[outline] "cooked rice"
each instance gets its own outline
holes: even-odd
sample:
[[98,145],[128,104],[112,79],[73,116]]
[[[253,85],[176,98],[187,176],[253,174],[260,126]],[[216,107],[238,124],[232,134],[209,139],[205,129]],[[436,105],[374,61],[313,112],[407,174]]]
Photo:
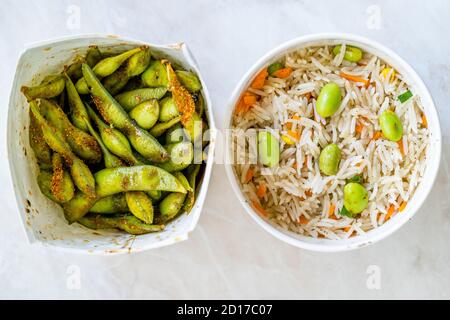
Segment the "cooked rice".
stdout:
[[[294,69],[287,79],[269,77],[262,90],[248,90],[262,97],[247,112],[233,115],[233,128],[243,129],[246,137],[255,137],[255,129],[266,129],[280,141],[280,164],[272,169],[248,160],[257,158],[257,148],[254,142],[249,149],[249,139],[243,139],[243,135],[237,134],[241,139],[233,139],[233,147],[235,160],[234,169],[240,179],[242,190],[250,202],[259,204],[267,214],[266,218],[282,228],[314,238],[341,239],[362,234],[383,224],[391,204],[395,209],[394,214],[398,214],[402,202],[409,202],[424,174],[429,134],[428,129],[422,125],[423,108],[419,97],[415,95],[404,103],[398,101],[398,96],[407,90],[414,92],[402,75],[395,71],[395,81],[390,81],[393,70],[385,77],[380,74],[384,68],[393,68],[377,57],[366,52],[358,64],[343,60],[343,53],[334,57],[329,46],[303,48],[284,57],[285,66]],[[343,189],[347,179],[361,174],[369,195],[369,206],[354,219],[342,216],[338,213],[343,205]],[[397,143],[384,139],[373,139],[375,132],[380,131],[378,116],[387,108],[395,111],[403,123],[404,133],[403,139],[404,155],[402,155]],[[325,121],[315,111],[315,103],[322,87],[330,81],[337,83],[344,91],[342,102],[337,112]],[[335,176],[324,176],[319,172],[318,160],[321,149],[331,143],[336,143],[343,152],[339,170]],[[293,132],[301,130],[300,140],[290,146],[280,139],[280,134],[287,134],[286,123],[291,123]],[[339,76],[340,71],[370,80],[370,85],[366,88],[363,83],[351,82]],[[257,187],[262,183],[268,188],[261,200],[257,195]],[[253,170],[253,178],[246,184],[246,177],[249,170]],[[363,128],[358,134],[355,128],[358,122]],[[294,114],[300,116],[300,120],[291,119]],[[333,214],[329,214],[329,206],[334,206]]]

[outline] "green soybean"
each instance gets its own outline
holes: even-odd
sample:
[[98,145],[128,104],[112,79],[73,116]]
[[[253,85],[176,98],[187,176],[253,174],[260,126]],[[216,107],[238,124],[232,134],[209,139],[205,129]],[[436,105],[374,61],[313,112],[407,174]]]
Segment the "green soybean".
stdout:
[[79,219],[78,223],[82,225],[91,229],[118,229],[134,235],[140,235],[163,230],[165,226],[161,224],[159,225],[147,224],[141,221],[134,216],[130,215],[123,215],[105,216],[99,215],[91,214]]
[[401,121],[395,112],[388,110],[384,110],[379,117],[379,124],[384,137],[391,141],[395,141],[396,142],[401,140],[403,135],[403,126]]
[[141,191],[132,191],[126,193],[125,196],[127,203],[127,205],[131,213],[138,218],[146,223],[150,224],[153,223],[153,219],[154,213],[152,201],[150,199],[147,194]]
[[266,166],[271,167],[276,166],[279,162],[280,153],[279,142],[270,132],[266,131],[260,131],[258,134],[258,156],[260,163]]
[[53,172],[51,182],[51,189],[52,193],[59,203],[64,203],[71,200],[74,196],[75,188],[69,173],[65,169],[64,171],[63,165],[62,158],[58,153],[54,153],[52,157],[52,162]]
[[145,101],[141,103],[131,110],[129,114],[130,117],[135,120],[138,125],[142,128],[147,130],[151,128],[155,125],[158,120],[160,111],[159,102],[155,99]]
[[127,51],[121,54],[106,58],[100,61],[94,66],[93,71],[97,77],[105,77],[110,75],[116,71],[126,60],[135,54],[141,51],[146,49],[146,47],[138,47],[140,48],[135,48]]
[[170,128],[181,121],[181,116],[179,116],[169,121],[155,124],[151,129],[150,132],[151,135],[155,137],[159,137],[162,135]]
[[319,158],[319,168],[322,173],[326,175],[336,175],[339,169],[339,165],[341,158],[341,151],[339,147],[335,144],[328,144],[321,152]]
[[84,95],[89,94],[89,88],[84,78],[83,77],[79,79],[78,80],[75,85],[76,89],[79,94]]
[[195,202],[196,188],[196,181],[201,165],[199,164],[191,164],[186,170],[187,174],[187,178],[192,190],[193,191],[188,191],[185,201],[182,208],[184,212],[188,213],[189,214],[193,207]]
[[86,119],[89,119],[86,109],[81,99],[75,86],[69,76],[66,73],[66,89],[69,103],[70,111],[71,118],[74,125],[78,128],[88,133],[88,129],[85,122]]
[[165,137],[165,140],[166,144],[170,144],[177,143],[185,141],[189,141],[188,135],[186,131],[180,123],[178,123],[173,126],[167,130]]
[[38,175],[37,180],[37,181],[39,188],[44,195],[48,198],[54,202],[59,203],[61,202],[52,194],[51,188],[52,172],[44,170],[41,170]]
[[[86,62],[90,67],[94,67],[98,62],[102,60],[102,55],[99,49],[98,50],[98,46],[90,46],[87,52],[86,57]],[[79,67],[80,77],[82,76],[81,65],[80,63]]]
[[360,213],[367,208],[368,204],[368,193],[366,189],[362,185],[358,183],[353,182],[345,185],[344,190],[344,205],[347,210],[351,213],[355,215]]
[[202,87],[201,83],[199,79],[194,73],[186,71],[180,70],[175,71],[175,72],[179,81],[180,81],[181,85],[185,87],[189,92],[194,93],[200,91]]
[[184,169],[192,163],[194,155],[194,150],[192,142],[178,142],[180,143],[171,144],[166,146],[166,150],[169,152],[170,158],[168,161],[158,165],[159,167],[169,172],[179,171]]
[[316,108],[317,112],[320,116],[324,118],[332,116],[338,109],[340,105],[341,101],[341,92],[339,87],[336,83],[330,82],[324,86],[321,90],[318,98],[316,104]]
[[129,211],[125,197],[125,193],[119,193],[106,197],[102,198],[95,202],[95,204],[90,208],[89,212],[93,213],[106,214],[125,213]]
[[39,98],[52,98],[57,96],[61,94],[65,87],[65,81],[63,77],[59,76],[51,81],[34,87],[22,86],[21,90],[29,102],[30,101]]
[[166,68],[161,62],[160,60],[151,61],[148,67],[144,72],[141,77],[142,81],[146,86],[151,87],[167,87],[168,83],[168,78]]
[[122,106],[124,110],[129,111],[136,107],[139,104],[143,102],[151,99],[155,99],[159,100],[164,96],[168,89],[162,88],[144,88],[138,89],[132,91],[124,92],[114,97],[121,106]]
[[42,131],[34,116],[30,110],[29,115],[30,115],[29,138],[29,142],[32,149],[40,165],[51,165],[51,150],[45,141],[43,136]]
[[[357,62],[361,60],[362,56],[362,52],[359,48],[347,45],[346,48],[345,54],[344,55],[344,59],[350,62]],[[340,53],[342,46],[340,45],[338,45],[334,47],[333,50],[334,55],[338,55]]]
[[186,194],[178,193],[169,193],[159,204],[159,211],[161,215],[162,222],[166,222],[172,219],[179,213],[183,206],[186,196]]
[[159,119],[160,122],[166,122],[171,120],[179,116],[181,114],[180,113],[172,97],[164,97],[160,102],[160,106],[161,106],[160,110]]

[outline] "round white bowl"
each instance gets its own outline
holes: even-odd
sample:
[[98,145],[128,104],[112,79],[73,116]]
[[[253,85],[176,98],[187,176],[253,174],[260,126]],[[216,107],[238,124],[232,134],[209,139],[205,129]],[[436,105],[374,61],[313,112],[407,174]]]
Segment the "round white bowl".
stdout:
[[291,52],[303,47],[328,44],[333,45],[345,43],[349,45],[353,45],[378,56],[392,66],[408,79],[410,85],[414,88],[414,92],[420,96],[428,122],[428,126],[430,133],[430,143],[427,153],[427,165],[423,179],[403,212],[394,216],[381,226],[370,231],[365,234],[341,240],[318,239],[311,237],[303,236],[281,228],[260,217],[250,205],[242,192],[232,164],[232,159],[230,139],[226,139],[227,143],[225,155],[226,159],[225,164],[228,177],[239,200],[249,215],[263,228],[278,239],[295,246],[308,250],[326,252],[334,252],[350,250],[366,246],[382,239],[393,233],[409,220],[420,208],[431,190],[438,171],[441,155],[441,134],[438,116],[431,96],[424,83],[412,67],[393,51],[378,43],[366,38],[349,34],[325,33],[303,36],[289,41],[277,47],[266,54],[255,63],[239,82],[230,99],[225,120],[224,128],[231,128],[232,115],[236,104],[243,91],[247,88],[254,77],[263,67],[283,57],[287,52]]
[[[100,254],[132,253],[157,248],[186,240],[197,224],[206,195],[213,164],[216,131],[208,92],[194,58],[184,42],[170,45],[155,45],[140,41],[111,35],[82,35],[66,37],[38,43],[27,47],[19,57],[11,90],[8,114],[7,141],[9,164],[19,211],[28,240],[31,243],[73,252]],[[38,168],[28,140],[29,114],[28,104],[20,90],[21,85],[37,85],[45,75],[58,72],[78,54],[84,54],[90,45],[97,45],[102,49],[108,49],[114,51],[123,51],[139,45],[149,45],[153,56],[166,57],[187,70],[193,70],[199,77],[202,84],[202,93],[205,99],[206,109],[210,134],[210,142],[207,162],[199,192],[193,208],[189,214],[184,214],[170,223],[160,232],[136,236],[117,231],[91,230],[76,224],[69,225],[64,217],[62,208],[45,197],[40,191],[36,181]]]

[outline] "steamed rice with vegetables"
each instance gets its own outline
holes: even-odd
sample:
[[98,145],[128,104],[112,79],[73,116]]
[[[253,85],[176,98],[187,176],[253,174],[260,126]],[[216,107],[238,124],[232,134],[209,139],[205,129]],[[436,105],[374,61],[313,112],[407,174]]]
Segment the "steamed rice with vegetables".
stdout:
[[406,208],[424,174],[429,134],[427,122],[420,99],[402,76],[391,66],[376,56],[355,47],[343,44],[334,47],[318,46],[303,48],[291,53],[260,71],[240,98],[234,112],[232,141],[234,168],[243,192],[253,208],[265,219],[289,231],[316,238],[341,239],[362,234],[381,225]]

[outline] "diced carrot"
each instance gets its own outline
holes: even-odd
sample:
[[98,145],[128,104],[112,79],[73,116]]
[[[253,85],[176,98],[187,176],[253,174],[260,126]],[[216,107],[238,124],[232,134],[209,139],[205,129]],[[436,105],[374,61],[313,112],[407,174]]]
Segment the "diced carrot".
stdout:
[[288,135],[292,137],[293,138],[298,141],[300,138],[300,133],[296,131],[288,130]]
[[259,198],[263,198],[266,192],[266,188],[267,189],[265,184],[260,184],[257,190],[257,195]]
[[298,167],[298,166],[297,162],[293,162],[295,163],[291,166],[295,169],[299,168]]
[[257,102],[257,99],[256,95],[244,95],[243,100],[244,105],[247,106],[251,106]]
[[395,210],[395,209],[394,205],[391,205],[388,209],[385,219],[385,221],[388,221],[391,217],[393,214]]
[[335,205],[334,204],[330,204],[328,212],[329,217],[333,216],[334,214],[335,209]]
[[355,127],[355,131],[360,134],[361,133],[363,129],[363,125],[359,122],[357,122]]
[[351,228],[351,226],[347,226],[342,229],[346,232],[348,232]]
[[300,224],[304,225],[308,224],[309,220],[304,216],[302,216],[304,215],[300,216],[299,221]]
[[405,154],[404,149],[403,140],[400,140],[397,142],[400,152],[402,155],[403,157]]
[[305,96],[308,101],[310,100],[312,96],[311,92],[308,92]]
[[273,77],[274,76],[278,78],[286,78],[290,76],[293,70],[289,67],[285,67],[287,68],[280,69],[273,73]]
[[403,201],[399,207],[398,211],[401,212],[406,208],[407,202],[405,201]]
[[382,137],[382,132],[380,131],[376,131],[373,136],[373,140],[377,140]]
[[341,72],[340,75],[341,77],[353,82],[362,83],[367,87],[369,86],[370,82],[368,79],[366,79],[356,76],[351,75]]
[[256,201],[252,201],[253,208],[262,216],[265,217],[267,217],[268,214],[267,213],[261,205]]
[[312,196],[312,191],[309,189],[305,191],[305,195],[309,197],[310,196]]
[[[292,122],[287,122],[286,126],[288,130],[291,130],[292,128]],[[295,115],[290,119],[295,120],[299,120],[302,118],[297,115]]]
[[253,178],[254,172],[252,168],[249,168],[249,169],[246,174],[244,182],[245,183],[251,182],[249,181]]
[[422,114],[422,125],[426,128],[428,128],[428,124],[427,119],[425,115],[426,114]]
[[268,75],[268,73],[267,68],[265,68],[259,72],[256,76],[252,83],[251,83],[250,87],[254,89],[261,89],[264,87],[265,81]]

